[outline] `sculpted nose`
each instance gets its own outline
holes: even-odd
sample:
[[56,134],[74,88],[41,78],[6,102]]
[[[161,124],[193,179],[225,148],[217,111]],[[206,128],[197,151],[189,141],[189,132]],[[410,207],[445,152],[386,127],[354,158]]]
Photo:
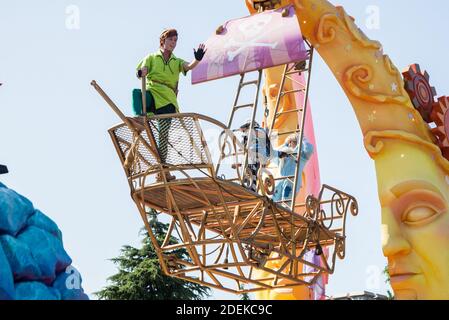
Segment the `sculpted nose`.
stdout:
[[407,240],[404,236],[401,229],[400,223],[393,214],[389,208],[382,208],[382,245],[384,256],[388,258],[399,255],[405,255],[409,254],[411,250],[411,246]]

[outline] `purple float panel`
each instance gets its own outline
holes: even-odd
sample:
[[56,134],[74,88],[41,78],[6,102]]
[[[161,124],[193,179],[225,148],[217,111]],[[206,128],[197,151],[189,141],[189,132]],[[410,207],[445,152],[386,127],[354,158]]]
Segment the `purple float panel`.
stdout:
[[[279,9],[265,12],[251,16],[227,22],[220,34],[215,34],[206,42],[207,52],[201,63],[192,71],[192,84],[196,84],[240,74],[295,62],[305,60],[308,56],[296,14],[293,5]],[[282,16],[285,9],[288,15]]]

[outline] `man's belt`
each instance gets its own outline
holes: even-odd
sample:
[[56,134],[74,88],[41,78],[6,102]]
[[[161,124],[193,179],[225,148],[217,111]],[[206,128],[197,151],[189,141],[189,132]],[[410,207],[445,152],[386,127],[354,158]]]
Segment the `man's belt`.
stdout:
[[178,89],[166,83],[155,80],[151,80],[151,82],[163,85],[169,88],[177,95],[177,93]]

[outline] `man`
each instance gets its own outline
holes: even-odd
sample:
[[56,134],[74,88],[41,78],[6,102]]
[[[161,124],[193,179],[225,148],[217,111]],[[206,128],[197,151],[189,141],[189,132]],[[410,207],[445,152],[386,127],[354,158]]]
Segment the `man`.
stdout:
[[[251,172],[252,177],[252,181],[249,181],[249,189],[255,192],[257,191],[257,179],[259,170],[261,166],[267,165],[270,159],[272,153],[270,140],[266,131],[266,130],[260,127],[259,123],[255,122],[254,127],[252,135],[250,129],[252,120],[248,120],[239,128],[243,135],[243,145],[248,148],[248,168]],[[249,142],[250,136],[251,134],[251,139]]]
[[[285,144],[279,149],[275,151],[273,157],[279,166],[281,177],[290,177],[295,175],[297,166],[297,156],[299,152],[301,152],[300,161],[300,165],[296,190],[297,193],[302,187],[302,173],[307,163],[312,157],[314,150],[313,146],[306,137],[303,138],[302,147],[300,151],[298,142],[299,138],[297,134],[293,134],[287,138]],[[293,184],[291,179],[286,179],[279,181],[276,185],[275,192],[273,197],[273,201],[288,201],[292,199],[293,195]]]
[[160,35],[160,49],[156,52],[145,57],[139,64],[137,68],[139,79],[144,75],[147,79],[147,90],[150,94],[151,102],[149,110],[157,115],[174,113],[179,112],[179,107],[177,99],[179,76],[180,73],[187,74],[187,72],[195,68],[203,58],[206,52],[204,44],[200,44],[199,48],[194,51],[195,59],[190,64],[181,59],[176,57],[173,53],[177,45],[178,37],[178,32],[174,29],[167,29]]
[[[158,115],[170,114],[179,112],[179,107],[177,99],[179,77],[180,73],[187,74],[187,72],[195,68],[203,58],[206,52],[204,44],[200,44],[197,50],[193,50],[195,58],[190,64],[172,54],[176,47],[178,39],[178,32],[174,29],[167,29],[160,35],[160,49],[156,52],[145,57],[137,66],[137,78],[146,77],[147,83],[147,111],[149,116]],[[167,159],[168,148],[167,144],[171,123],[171,119],[159,120],[158,132],[159,131],[158,147],[162,164],[165,163]],[[143,111],[134,109],[135,115],[142,115]],[[166,174],[167,180],[174,180],[173,176]],[[162,181],[161,177],[157,177],[159,181]]]

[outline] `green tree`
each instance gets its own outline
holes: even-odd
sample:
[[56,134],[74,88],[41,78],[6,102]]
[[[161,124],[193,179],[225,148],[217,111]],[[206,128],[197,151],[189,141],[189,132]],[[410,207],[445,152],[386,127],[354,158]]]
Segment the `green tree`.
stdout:
[[[385,283],[391,285],[391,279],[388,266],[386,266],[383,273],[386,277],[386,279]],[[387,292],[389,300],[394,300],[394,295],[389,289]]]
[[[146,232],[142,244],[142,248],[138,249],[131,246],[123,246],[120,256],[111,260],[114,264],[118,266],[118,273],[107,279],[111,283],[102,290],[95,294],[102,300],[200,300],[210,296],[210,289],[200,285],[164,275],[157,256],[150,238]],[[160,244],[164,241],[168,229],[168,225],[158,221],[156,212],[152,211],[148,215],[150,224],[155,235]],[[184,259],[188,258],[186,250],[177,250],[170,253],[176,255]],[[178,244],[177,239],[171,238],[169,244]]]
[[[240,300],[243,301],[247,301],[251,300],[249,293],[243,293],[241,294],[240,295]],[[244,290],[245,289],[244,285],[241,285],[240,288],[240,290]]]

